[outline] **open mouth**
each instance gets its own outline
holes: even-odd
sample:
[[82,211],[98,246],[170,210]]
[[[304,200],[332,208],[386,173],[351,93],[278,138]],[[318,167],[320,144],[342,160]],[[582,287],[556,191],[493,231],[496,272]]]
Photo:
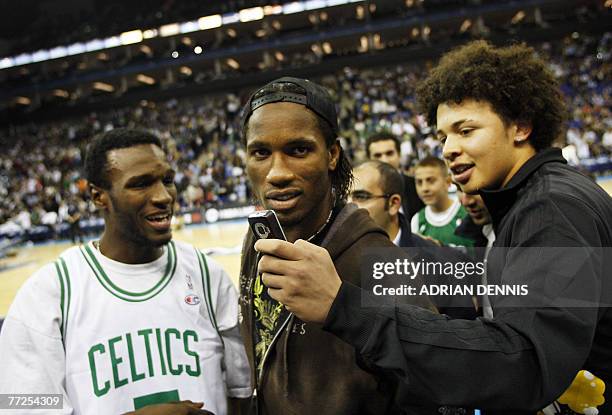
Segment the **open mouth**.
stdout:
[[453,176],[454,181],[460,184],[465,184],[469,180],[473,170],[474,164],[461,164],[451,167],[451,171]]
[[147,222],[155,229],[161,231],[165,231],[169,229],[171,224],[172,214],[170,213],[163,213],[161,214],[150,215],[146,217]]

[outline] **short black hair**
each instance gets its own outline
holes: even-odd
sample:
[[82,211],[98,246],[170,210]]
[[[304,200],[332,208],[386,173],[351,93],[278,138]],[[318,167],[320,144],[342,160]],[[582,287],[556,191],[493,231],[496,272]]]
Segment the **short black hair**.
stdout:
[[113,186],[108,179],[107,156],[108,152],[115,149],[127,148],[143,144],[153,144],[163,149],[161,140],[155,135],[147,131],[138,129],[128,128],[117,128],[101,134],[95,137],[87,147],[85,162],[85,172],[87,181],[91,184],[107,190]]
[[[331,181],[337,200],[346,200],[350,191],[353,178],[352,167],[348,159],[342,146],[338,143],[340,150],[339,159],[335,169],[331,174]],[[273,82],[260,89],[252,99],[259,99],[268,95],[280,92],[290,92],[298,94],[306,94],[306,91],[299,85],[289,82]],[[338,138],[333,126],[326,120],[315,112],[304,106],[304,109],[311,112],[316,118],[319,129],[324,138],[327,148],[329,148],[336,142]],[[248,132],[249,118],[244,121],[243,133],[242,136],[243,142],[246,146]]]
[[403,195],[404,183],[400,173],[392,166],[388,163],[377,160],[369,160],[360,164],[357,168],[366,167],[370,166],[376,169],[380,174],[379,185],[384,194],[392,195],[397,194],[401,196]]
[[554,74],[542,59],[537,56],[534,49],[522,44],[517,44],[505,47],[495,47],[485,41],[480,40],[471,42],[444,55],[438,64],[424,81],[419,84],[416,91],[419,109],[426,116],[429,125],[435,125],[438,106],[445,103],[459,104],[467,99],[488,102],[505,123],[512,122],[523,122],[530,123],[533,129],[528,141],[536,151],[548,148],[561,132],[564,119],[567,115],[563,97]]
[[367,137],[366,142],[366,153],[368,158],[372,157],[371,156],[370,151],[370,145],[376,142],[392,140],[394,142],[396,150],[397,150],[398,154],[401,154],[400,141],[395,135],[388,131],[381,131],[373,134]]

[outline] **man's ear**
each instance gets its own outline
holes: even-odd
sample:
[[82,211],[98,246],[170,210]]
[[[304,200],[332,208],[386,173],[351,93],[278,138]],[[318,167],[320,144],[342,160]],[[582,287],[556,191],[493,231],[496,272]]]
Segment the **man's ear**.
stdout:
[[517,122],[515,125],[514,138],[514,142],[518,144],[525,142],[530,136],[534,127],[530,123],[524,122]]
[[108,209],[108,203],[109,199],[107,191],[96,185],[90,183],[90,192],[92,200],[97,209],[104,210]]
[[389,197],[388,202],[388,208],[389,214],[393,216],[398,214],[399,211],[402,203],[400,194],[394,194]]
[[338,140],[336,140],[336,142],[332,144],[328,151],[329,151],[329,159],[328,170],[333,171],[335,171],[339,162],[342,151],[342,149]]

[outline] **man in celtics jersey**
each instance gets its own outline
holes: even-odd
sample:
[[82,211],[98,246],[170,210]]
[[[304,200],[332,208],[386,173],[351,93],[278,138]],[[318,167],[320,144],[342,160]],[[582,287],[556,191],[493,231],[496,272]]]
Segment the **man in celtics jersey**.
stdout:
[[415,175],[417,194],[426,206],[413,216],[411,222],[411,231],[437,241],[446,246],[457,247],[473,247],[473,240],[455,235],[455,230],[466,216],[467,212],[460,202],[449,197],[448,188],[451,183],[451,179],[444,161],[432,156],[428,156],[421,160],[415,168]]
[[228,412],[228,398],[243,398],[251,395],[248,365],[238,328],[237,294],[226,273],[214,262],[190,245],[172,240],[171,221],[177,193],[174,182],[174,172],[158,138],[144,131],[129,129],[116,129],[96,137],[88,147],[86,159],[86,172],[93,202],[105,219],[105,229],[100,239],[64,251],[55,262],[44,266],[23,284],[11,306],[0,337],[0,394],[60,394],[63,398],[62,408],[50,412],[61,414],[224,414]]

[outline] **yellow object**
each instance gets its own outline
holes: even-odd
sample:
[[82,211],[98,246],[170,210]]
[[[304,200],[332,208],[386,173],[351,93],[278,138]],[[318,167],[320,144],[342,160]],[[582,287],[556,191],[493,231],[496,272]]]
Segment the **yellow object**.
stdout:
[[603,394],[605,390],[605,384],[602,380],[585,370],[580,370],[570,386],[558,399],[559,403],[568,405],[573,411],[580,414],[593,415],[598,413],[597,406],[602,405],[605,401]]

